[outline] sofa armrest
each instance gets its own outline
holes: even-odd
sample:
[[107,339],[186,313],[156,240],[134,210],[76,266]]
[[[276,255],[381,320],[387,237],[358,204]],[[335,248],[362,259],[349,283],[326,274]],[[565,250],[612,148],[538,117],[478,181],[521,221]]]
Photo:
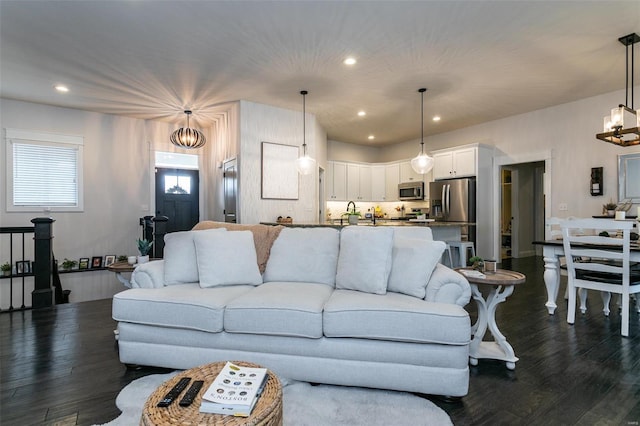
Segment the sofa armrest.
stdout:
[[464,276],[449,268],[439,263],[438,263],[431,276],[426,288],[426,295],[425,300],[435,302],[456,304],[464,307],[469,303],[471,296],[471,291],[470,284]]
[[141,264],[136,267],[132,274],[130,282],[132,288],[160,288],[164,286],[164,259]]

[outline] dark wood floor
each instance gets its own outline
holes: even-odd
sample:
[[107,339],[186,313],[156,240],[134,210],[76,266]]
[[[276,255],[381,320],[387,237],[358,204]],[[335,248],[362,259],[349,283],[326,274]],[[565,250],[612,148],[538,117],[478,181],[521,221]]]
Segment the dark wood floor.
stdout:
[[[457,403],[434,402],[447,411],[456,425],[609,425],[639,424],[640,418],[640,327],[638,314],[632,313],[630,338],[620,337],[620,316],[615,309],[608,320],[602,316],[600,297],[594,293],[590,295],[588,315],[578,317],[574,326],[566,324],[566,303],[561,301],[556,315],[549,316],[544,306],[546,295],[542,278],[542,258],[512,259],[505,267],[525,273],[528,279],[498,310],[498,324],[520,358],[515,371],[508,371],[502,362],[483,360],[471,370],[469,394]],[[138,377],[167,371],[149,368],[129,371],[119,363],[113,335],[115,324],[111,319],[111,300],[63,305],[51,309],[0,314],[0,425],[48,424],[53,425],[85,425],[108,422],[120,414],[113,401],[121,388]],[[468,307],[475,316],[473,302]]]

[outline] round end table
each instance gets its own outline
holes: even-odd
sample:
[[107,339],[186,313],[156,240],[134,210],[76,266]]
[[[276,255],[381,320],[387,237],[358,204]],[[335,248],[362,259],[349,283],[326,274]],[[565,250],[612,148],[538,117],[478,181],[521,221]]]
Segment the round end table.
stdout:
[[[267,383],[250,416],[246,417],[236,417],[229,415],[202,413],[198,410],[204,393],[227,362],[215,362],[184,371],[165,382],[149,396],[144,406],[140,422],[142,426],[161,425],[204,425],[233,426],[254,425],[267,426],[282,425],[282,389],[279,379],[269,369]],[[168,407],[157,407],[157,404],[182,377],[188,377],[192,379],[189,385],[196,380],[204,380],[203,386],[192,404],[187,407],[181,407],[178,403],[186,391],[182,392],[178,398]],[[252,363],[240,361],[231,361],[235,364],[248,367],[261,367]]]
[[[499,269],[494,272],[483,272],[484,277],[477,276],[477,271],[467,268],[454,269],[463,275],[470,282],[473,298],[476,302],[478,310],[478,317],[476,322],[472,327],[473,338],[470,344],[469,352],[470,364],[474,366],[478,364],[478,359],[494,359],[506,361],[507,369],[515,370],[515,363],[520,359],[516,357],[512,347],[498,328],[495,316],[497,306],[513,293],[515,285],[521,284],[526,281],[526,276],[518,272]],[[493,337],[494,341],[483,341],[487,328]],[[481,286],[490,288],[489,292],[485,300],[480,289]]]

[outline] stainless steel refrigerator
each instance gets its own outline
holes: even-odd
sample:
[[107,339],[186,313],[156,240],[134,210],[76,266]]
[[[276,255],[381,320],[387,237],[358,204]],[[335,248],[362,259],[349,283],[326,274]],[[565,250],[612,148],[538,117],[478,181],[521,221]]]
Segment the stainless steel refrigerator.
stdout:
[[[431,182],[429,187],[430,207],[429,217],[434,218],[438,221],[457,222],[476,222],[476,178],[460,178]],[[462,228],[463,240],[466,234],[469,241],[476,241],[475,232],[475,226],[467,227]]]

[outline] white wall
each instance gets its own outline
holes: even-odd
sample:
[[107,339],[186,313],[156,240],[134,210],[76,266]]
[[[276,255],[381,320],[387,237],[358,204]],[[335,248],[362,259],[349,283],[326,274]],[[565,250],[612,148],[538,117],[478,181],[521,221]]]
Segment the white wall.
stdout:
[[[382,162],[386,160],[380,160],[381,151],[385,150],[386,148],[375,147],[346,143],[333,140],[329,140],[327,143],[327,153],[328,159],[333,160],[371,163]],[[410,158],[408,156],[403,158]]]
[[[261,199],[261,142],[269,142],[300,147],[302,143],[302,127],[301,112],[284,109],[246,101],[240,101],[240,130],[239,193],[241,197],[239,209],[241,223],[256,223],[264,221],[275,222],[278,216],[291,216],[296,223],[317,222],[318,200],[317,196],[318,186],[318,173],[306,176],[299,176],[299,200],[283,200]],[[326,135],[316,123],[315,115],[306,113],[306,135],[307,151],[310,156],[318,160],[317,154],[325,155],[326,149],[319,149],[320,146],[326,146]]]

